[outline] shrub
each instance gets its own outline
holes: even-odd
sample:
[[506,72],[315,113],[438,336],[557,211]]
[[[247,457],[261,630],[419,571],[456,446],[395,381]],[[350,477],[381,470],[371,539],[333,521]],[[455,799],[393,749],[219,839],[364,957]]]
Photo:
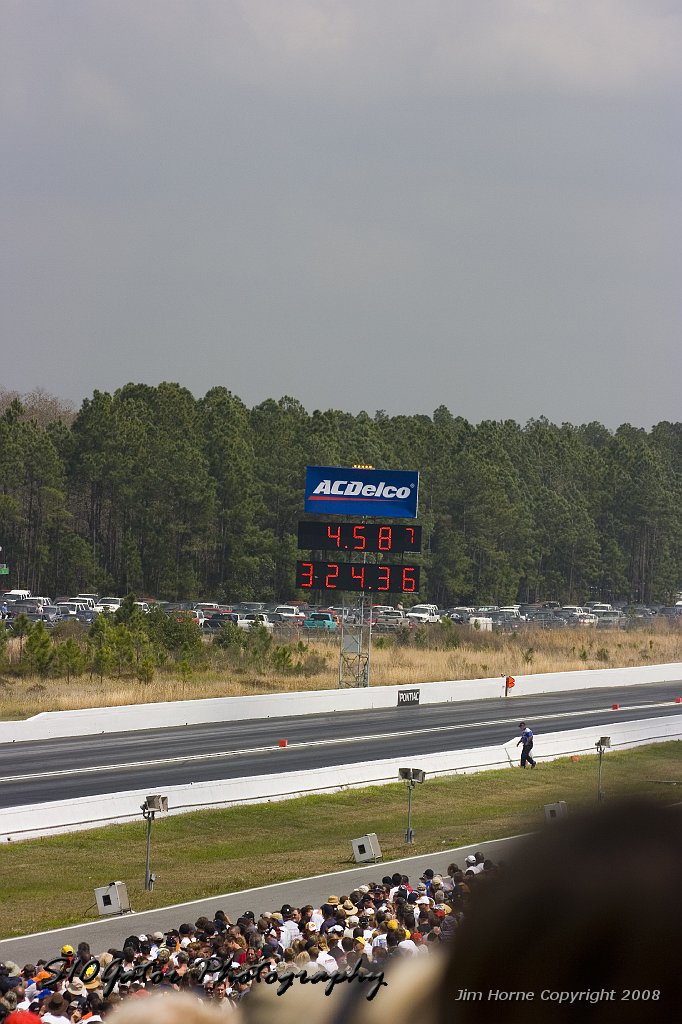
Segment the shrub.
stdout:
[[246,631],[241,629],[233,622],[226,622],[216,634],[213,639],[213,643],[219,648],[231,650],[241,650],[246,647],[248,640]]
[[397,643],[402,646],[409,646],[411,641],[411,630],[406,626],[402,625],[396,630],[395,636]]

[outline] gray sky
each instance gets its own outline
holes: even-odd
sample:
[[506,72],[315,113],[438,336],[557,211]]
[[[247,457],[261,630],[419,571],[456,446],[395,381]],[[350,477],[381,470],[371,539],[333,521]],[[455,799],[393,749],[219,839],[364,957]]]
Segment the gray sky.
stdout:
[[546,416],[555,421],[650,424],[662,419],[679,420],[682,373],[680,259],[682,2],[675,0],[205,0],[0,0],[1,276],[1,387],[25,392],[39,386],[78,403],[95,389],[112,390],[129,381],[177,380],[198,396],[216,384],[226,385],[249,405],[289,393],[308,407],[429,414],[441,403],[472,420]]

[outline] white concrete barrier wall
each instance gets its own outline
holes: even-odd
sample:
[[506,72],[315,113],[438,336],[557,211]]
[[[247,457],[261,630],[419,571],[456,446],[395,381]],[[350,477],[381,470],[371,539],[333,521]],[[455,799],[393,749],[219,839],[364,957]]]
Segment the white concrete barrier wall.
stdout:
[[[58,834],[140,819],[142,803],[149,792],[161,792],[169,797],[169,814],[180,814],[196,810],[284,800],[311,794],[333,793],[346,789],[395,783],[405,757],[264,776],[173,786],[164,785],[162,776],[144,790],[23,806],[3,810],[0,828],[0,842],[15,841]],[[534,756],[541,762],[571,755],[594,754],[596,740],[603,735],[610,735],[612,750],[682,738],[682,720],[681,716],[611,724],[544,735],[535,733]],[[457,774],[469,774],[492,769],[506,768],[518,763],[517,737],[506,744],[420,756],[410,758],[411,766],[423,769],[430,777]]]
[[[229,697],[43,713],[23,721],[0,722],[0,743],[133,731],[209,723],[288,717],[335,712],[393,707],[397,705],[399,690],[420,689],[420,704],[442,703],[504,697],[504,677],[448,681],[353,689],[321,690],[242,697]],[[573,672],[515,675],[514,698],[526,695],[680,680],[682,697],[682,662],[629,668],[582,670]]]

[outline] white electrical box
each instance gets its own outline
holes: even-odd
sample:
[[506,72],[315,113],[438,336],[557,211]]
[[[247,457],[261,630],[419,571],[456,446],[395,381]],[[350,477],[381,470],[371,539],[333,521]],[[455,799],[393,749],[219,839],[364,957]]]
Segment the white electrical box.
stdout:
[[355,860],[358,863],[378,862],[382,856],[376,833],[372,833],[351,841]]
[[559,802],[547,804],[544,805],[545,821],[549,822],[567,817],[568,811],[566,801],[559,801]]
[[94,889],[98,912],[102,916],[122,914],[132,911],[131,910],[126,884],[121,881],[114,881],[105,886]]

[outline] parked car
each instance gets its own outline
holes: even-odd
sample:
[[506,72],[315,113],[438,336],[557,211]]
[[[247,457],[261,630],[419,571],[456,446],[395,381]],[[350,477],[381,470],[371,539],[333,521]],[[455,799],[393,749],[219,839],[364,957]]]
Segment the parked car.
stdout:
[[536,628],[541,628],[547,630],[567,628],[567,620],[558,615],[555,615],[550,609],[542,609],[529,614],[528,619],[528,624]]
[[274,625],[270,620],[267,614],[263,612],[251,612],[241,615],[237,623],[239,628],[248,629],[256,627],[260,627],[264,628],[270,632],[274,632]]
[[101,613],[107,613],[112,614],[119,610],[123,601],[121,597],[106,596],[101,598],[98,604],[95,606],[95,610]]
[[32,606],[34,610],[50,604],[51,606],[52,602],[48,596],[31,596],[24,599],[23,603],[28,606]]
[[338,626],[332,612],[313,611],[304,621],[304,629],[309,632],[334,633],[338,633]]
[[27,613],[28,619],[33,623],[42,622],[46,628],[53,628],[59,621],[59,617],[57,616],[55,606],[49,605],[44,605],[40,611],[34,611]]
[[601,629],[608,628],[620,628],[626,624],[626,616],[619,610],[603,611],[598,615],[597,628]]
[[285,620],[293,623],[302,624],[305,618],[305,614],[296,605],[289,605],[283,604],[274,606],[272,614],[280,616],[281,620]]
[[193,610],[193,605],[189,602],[168,602],[164,604],[162,609],[165,615],[170,615],[179,611],[189,611]]
[[193,621],[198,626],[202,628],[205,621],[205,617],[202,611],[190,608],[182,608],[174,610],[169,613],[169,617],[181,621],[189,619]]
[[97,612],[93,609],[88,608],[78,613],[75,620],[88,625],[91,625],[98,617],[100,613]]
[[464,623],[468,622],[469,618],[476,613],[476,609],[472,606],[456,606],[449,609],[446,614],[453,622]]
[[232,613],[222,612],[216,612],[215,614],[205,617],[201,626],[205,632],[215,633],[222,629],[224,625],[233,621]]
[[27,589],[12,589],[3,593],[2,597],[6,603],[14,603],[28,599],[32,596],[31,591]]
[[88,606],[82,602],[74,600],[70,600],[65,602],[60,602],[55,606],[61,619],[75,618],[78,614],[87,610],[95,610],[93,609],[88,609]]
[[514,615],[500,610],[501,611],[491,612],[488,617],[491,619],[493,631],[507,632],[515,632],[521,629],[525,624],[523,620],[518,615]]

